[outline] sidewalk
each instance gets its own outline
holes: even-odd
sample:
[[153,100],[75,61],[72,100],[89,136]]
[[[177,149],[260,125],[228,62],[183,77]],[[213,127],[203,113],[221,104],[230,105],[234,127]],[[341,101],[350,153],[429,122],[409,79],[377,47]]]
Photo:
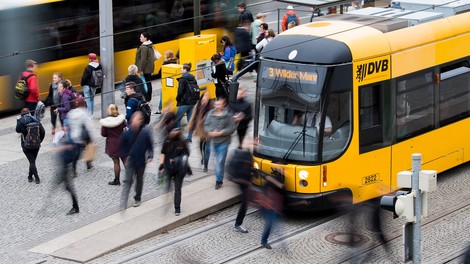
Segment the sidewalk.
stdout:
[[[87,215],[87,225],[77,227],[44,240],[32,244],[29,248],[29,252],[45,254],[64,259],[82,262],[86,262],[110,252],[203,217],[238,202],[238,186],[227,180],[220,190],[215,190],[215,179],[213,174],[215,166],[215,159],[213,155],[209,164],[209,172],[203,172],[200,160],[199,141],[196,137],[190,147],[191,154],[189,159],[194,175],[185,177],[182,193],[182,212],[180,216],[175,216],[173,206],[173,192],[158,195],[150,199],[145,200],[145,189],[150,187],[145,183],[143,202],[140,207],[130,207],[125,210],[108,214],[101,214],[103,218],[96,220]],[[16,117],[8,117],[4,122],[0,122],[0,131],[9,131],[8,135],[0,136],[0,164],[5,164],[25,158],[19,146],[19,138],[14,137],[18,142],[12,143],[11,124],[16,124]],[[101,156],[94,163],[94,174],[108,174],[112,164],[109,158]],[[147,166],[146,174],[156,174],[160,150],[159,139],[156,135],[154,161]],[[254,100],[254,82],[255,76],[248,76],[243,80],[239,80],[240,84],[249,87],[248,96],[249,101]],[[152,104],[152,113],[155,109],[155,105],[158,101],[161,87],[161,80],[153,80],[154,93]],[[101,111],[101,104],[98,95],[95,101],[95,116],[92,120],[99,136],[99,120],[98,116]],[[44,143],[40,154],[51,153],[53,149],[50,143]],[[104,155],[104,138],[98,137],[99,155]],[[239,140],[234,133],[229,151],[237,146]],[[119,97],[120,92],[115,92],[116,102],[123,113],[122,101]],[[45,119],[44,124],[48,138],[50,134],[49,119]],[[153,115],[151,123],[152,125],[161,115]],[[93,195],[90,189],[86,195]],[[251,135],[251,127],[247,137]],[[4,128],[3,124],[10,124]],[[121,170],[121,177],[125,171]],[[49,117],[47,112],[45,118]]]

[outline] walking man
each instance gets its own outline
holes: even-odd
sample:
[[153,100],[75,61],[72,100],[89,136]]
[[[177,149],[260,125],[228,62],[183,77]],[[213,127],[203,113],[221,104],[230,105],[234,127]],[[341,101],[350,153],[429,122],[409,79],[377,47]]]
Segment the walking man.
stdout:
[[146,166],[146,163],[152,162],[153,156],[153,138],[150,130],[145,127],[144,117],[141,111],[137,111],[131,116],[129,127],[130,129],[123,133],[121,141],[121,155],[125,162],[126,169],[125,178],[123,182],[123,188],[121,196],[121,209],[126,209],[131,186],[132,187],[134,175],[136,180],[134,202],[133,206],[136,207],[140,206],[143,184],[143,178]]
[[36,61],[28,59],[27,61],[26,59],[25,65],[26,69],[22,73],[20,77],[22,77],[26,80],[29,91],[28,95],[25,99],[25,107],[28,108],[31,113],[35,113],[34,112],[39,101],[39,88],[38,79],[35,73],[38,69],[38,64]]
[[[191,68],[191,63],[184,63],[182,67],[182,77],[179,78],[178,93],[176,98],[177,104],[178,109],[176,113],[176,127],[180,127],[180,123],[185,113],[186,114],[188,123],[191,118],[194,106],[198,102],[200,94],[196,79],[195,79],[194,75],[190,74]],[[192,142],[192,132],[189,132],[186,141],[188,142]]]

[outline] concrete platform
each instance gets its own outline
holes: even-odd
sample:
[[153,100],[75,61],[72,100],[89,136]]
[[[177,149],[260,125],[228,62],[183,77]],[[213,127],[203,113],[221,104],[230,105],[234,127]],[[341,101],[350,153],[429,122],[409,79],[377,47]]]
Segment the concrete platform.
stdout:
[[231,182],[225,181],[222,189],[214,190],[214,177],[206,177],[184,187],[182,191],[182,211],[180,216],[175,216],[173,206],[173,191],[142,203],[140,207],[130,207],[117,213],[63,235],[31,249],[29,251],[84,263],[130,244],[140,241],[165,231],[190,222],[238,202],[239,198],[238,186]]

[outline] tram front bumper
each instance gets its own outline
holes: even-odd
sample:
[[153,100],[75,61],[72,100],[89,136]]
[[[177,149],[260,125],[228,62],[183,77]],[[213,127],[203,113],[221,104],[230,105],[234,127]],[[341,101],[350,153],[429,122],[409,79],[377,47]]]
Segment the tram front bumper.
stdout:
[[316,194],[303,194],[288,192],[285,193],[285,199],[284,201],[285,209],[291,211],[303,211],[307,212],[324,211],[332,209],[336,209],[341,207],[348,206],[352,204],[352,194],[351,190],[347,189],[340,189],[334,191]]

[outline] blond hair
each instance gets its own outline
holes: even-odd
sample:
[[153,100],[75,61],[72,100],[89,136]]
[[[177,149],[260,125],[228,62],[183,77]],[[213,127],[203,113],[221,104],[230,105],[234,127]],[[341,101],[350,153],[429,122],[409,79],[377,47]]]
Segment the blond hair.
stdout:
[[118,117],[117,116],[119,115],[118,106],[115,104],[110,104],[108,107],[108,116]]

